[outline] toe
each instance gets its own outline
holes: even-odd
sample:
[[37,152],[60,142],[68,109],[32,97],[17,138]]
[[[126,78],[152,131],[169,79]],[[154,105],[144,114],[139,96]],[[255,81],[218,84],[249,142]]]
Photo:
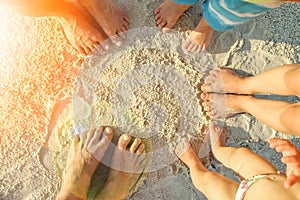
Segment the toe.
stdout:
[[191,52],[194,47],[195,43],[191,42],[189,46],[188,45],[187,50]]
[[125,39],[126,35],[125,34],[122,30],[120,30],[117,32],[120,38]]
[[101,46],[106,50],[108,50],[110,48],[111,44],[112,43],[108,40],[104,40],[106,41],[101,42]]
[[136,151],[136,153],[140,154],[144,152],[145,151],[145,147],[144,143],[141,143]]
[[208,88],[207,84],[203,84],[201,87],[201,91],[206,92],[208,92]]
[[161,24],[163,21],[163,20],[164,19],[160,18],[156,20],[157,25]]
[[130,152],[135,153],[139,147],[142,142],[140,138],[136,138],[130,147]]
[[113,129],[110,127],[106,127],[104,130],[104,135],[110,139],[111,140],[113,136]]
[[161,28],[162,28],[168,23],[166,21],[162,21],[158,26]]
[[200,95],[202,100],[206,101],[209,100],[209,94],[207,93],[203,93]]
[[129,134],[125,134],[121,135],[118,141],[118,148],[121,150],[126,150],[128,144],[130,143],[131,137]]
[[191,48],[191,52],[196,52],[199,46],[198,44],[194,43],[194,45],[192,49]]
[[156,16],[160,13],[161,9],[159,6],[156,10],[155,8],[155,12]]
[[125,20],[124,20],[122,25],[127,29],[125,30],[127,30],[129,26],[129,22]]
[[191,45],[191,41],[190,40],[186,40],[183,44],[183,49],[186,49]]
[[122,39],[117,35],[113,35],[115,36],[110,37],[111,40],[115,45],[120,46],[122,45]]
[[74,135],[73,138],[73,142],[72,140],[73,144],[77,145],[75,144],[78,144],[80,141],[80,137],[78,135]]

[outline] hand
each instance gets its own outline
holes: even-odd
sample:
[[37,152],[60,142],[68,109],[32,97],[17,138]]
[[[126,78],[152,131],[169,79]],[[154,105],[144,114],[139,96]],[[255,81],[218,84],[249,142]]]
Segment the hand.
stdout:
[[285,188],[289,188],[290,187],[298,181],[300,180],[300,153],[298,149],[289,141],[284,139],[274,138],[273,138],[269,140],[270,146],[271,148],[275,148],[277,152],[282,153],[283,157],[282,155],[281,161],[287,165],[286,170],[287,178],[285,182],[284,183]]

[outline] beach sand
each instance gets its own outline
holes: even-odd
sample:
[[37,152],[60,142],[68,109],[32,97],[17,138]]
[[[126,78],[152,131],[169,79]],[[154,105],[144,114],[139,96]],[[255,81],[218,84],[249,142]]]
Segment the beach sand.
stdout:
[[[56,18],[35,18],[19,16],[8,11],[4,8],[0,8],[1,13],[0,20],[1,27],[0,36],[0,150],[0,199],[54,199],[60,188],[60,181],[51,152],[50,134],[65,122],[69,115],[61,116],[64,106],[70,105],[69,96],[87,97],[79,92],[77,83],[95,72],[91,64],[87,71],[82,71],[82,67],[96,56],[86,57],[76,52],[68,43]],[[286,3],[278,9],[269,12],[231,31],[215,32],[206,55],[213,60],[214,64],[181,50],[180,43],[197,23],[201,15],[201,6],[195,5],[185,13],[177,24],[172,39],[172,33],[167,36],[156,31],[151,39],[148,46],[142,42],[140,47],[133,40],[120,49],[121,57],[103,56],[109,61],[115,59],[115,69],[119,65],[123,67],[115,81],[126,75],[130,79],[150,73],[161,73],[154,71],[134,71],[130,66],[144,66],[158,63],[163,66],[169,66],[179,72],[181,87],[175,90],[175,97],[168,93],[169,88],[163,87],[165,98],[160,101],[171,113],[169,124],[176,126],[176,115],[197,103],[197,86],[206,70],[219,66],[230,67],[254,75],[284,64],[300,63],[300,3]],[[147,178],[129,199],[206,199],[203,195],[194,188],[190,179],[188,170],[180,161],[174,160],[166,166],[161,165],[157,170],[149,170]],[[279,170],[284,170],[284,166],[280,161],[280,155],[268,147],[267,140],[272,137],[288,138],[300,148],[299,138],[279,133],[247,114],[243,114],[226,120],[226,128],[228,132],[227,145],[247,147],[269,159]],[[162,1],[151,0],[129,1],[118,0],[119,5],[127,12],[130,18],[130,29],[143,30],[135,33],[141,37],[148,30],[156,30],[148,27],[155,27],[154,10]],[[155,100],[156,87],[141,88],[130,103],[134,105],[143,104],[142,98]],[[220,172],[237,181],[237,176],[208,156],[202,158],[210,170]],[[96,103],[83,98],[87,109],[75,112],[88,113],[90,105],[93,111],[103,111],[110,103],[105,99],[97,98]],[[109,111],[103,115],[99,114],[93,123],[98,123],[101,118],[103,125],[115,126],[120,134],[126,125],[114,122]],[[148,123],[147,118],[139,117],[144,115],[144,110],[133,106],[131,116],[141,127]],[[203,130],[190,135],[199,155],[204,136]],[[195,118],[202,123],[189,127],[192,129],[208,122],[201,112],[201,108],[196,106]],[[158,136],[165,141],[173,141],[173,128],[163,130]],[[109,94],[113,96],[113,91],[122,92],[123,88],[116,89],[118,85],[110,84],[112,90],[97,90],[96,97],[104,97],[99,94]],[[167,100],[179,99],[181,91],[190,96],[193,103],[189,104],[183,100],[170,104]],[[264,98],[283,99],[292,102],[298,102],[300,98],[294,97],[263,96]],[[113,75],[101,70],[98,75],[106,75],[97,80],[112,80]],[[115,100],[116,105],[121,106],[120,99]],[[66,152],[60,156],[66,157]],[[157,74],[156,79],[161,80]]]

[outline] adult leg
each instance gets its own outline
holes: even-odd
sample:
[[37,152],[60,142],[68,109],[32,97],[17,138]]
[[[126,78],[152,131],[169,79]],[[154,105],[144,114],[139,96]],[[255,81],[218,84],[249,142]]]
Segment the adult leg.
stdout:
[[112,0],[76,0],[78,1],[85,7],[94,18],[105,33],[111,40],[114,43],[119,46],[122,44],[122,40],[126,37],[124,32],[128,29],[129,23],[129,19],[125,12]]
[[[80,5],[67,0],[28,0],[22,1],[14,0],[10,1],[0,0],[0,2],[8,6],[14,12],[28,16],[38,17],[51,16],[57,16],[59,21],[63,28],[65,34],[68,40],[75,49],[82,53],[88,54],[92,52],[96,48],[101,51],[103,50],[102,46],[99,44],[105,40],[105,38],[97,24],[87,11]],[[105,48],[109,48],[103,44]]]
[[[68,155],[65,171],[63,178],[61,191],[59,193],[57,198],[62,200],[67,199],[86,199],[87,193],[92,176],[99,163],[97,159],[101,159],[105,153],[108,147],[113,136],[112,129],[100,127],[96,130],[90,131],[87,135],[86,139],[84,142],[80,140],[79,136],[74,136]],[[99,157],[96,159],[92,154],[97,154]]]
[[237,190],[239,185],[237,182],[228,179],[217,173],[208,171],[203,165],[194,151],[188,141],[183,141],[186,146],[187,146],[186,151],[182,154],[181,147],[177,147],[176,153],[179,158],[187,165],[190,170],[191,179],[196,188],[205,194],[206,197],[211,200],[230,200],[234,199]]
[[139,138],[134,139],[133,143],[130,145],[131,137],[129,134],[124,134],[120,136],[118,142],[117,147],[112,157],[111,168],[109,172],[108,177],[103,189],[100,192],[96,199],[103,200],[119,200],[124,199],[130,195],[140,176],[146,163],[145,154],[145,146]]
[[206,77],[205,83],[202,87],[203,92],[221,92],[241,94],[267,93],[271,94],[286,95],[295,95],[300,96],[300,64],[290,64],[288,65],[284,65],[259,74],[255,76],[243,77],[237,74],[233,71],[229,69],[223,68],[218,68],[215,70],[211,71],[207,78]]
[[[295,135],[300,135],[300,125],[297,120],[300,116],[300,103],[292,104],[287,102],[255,98],[251,96],[234,95],[226,94],[226,95],[203,93],[201,96],[204,101],[203,106],[208,116],[214,119],[222,117],[230,117],[230,115],[243,112],[249,113],[264,123],[276,130],[280,132]],[[220,99],[224,101],[222,103]]]

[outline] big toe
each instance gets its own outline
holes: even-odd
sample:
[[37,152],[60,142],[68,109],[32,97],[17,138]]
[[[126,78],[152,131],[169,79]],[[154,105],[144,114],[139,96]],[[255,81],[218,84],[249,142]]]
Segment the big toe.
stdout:
[[119,139],[118,142],[118,148],[121,150],[126,150],[127,147],[130,142],[131,138],[132,137],[128,134],[122,134]]

